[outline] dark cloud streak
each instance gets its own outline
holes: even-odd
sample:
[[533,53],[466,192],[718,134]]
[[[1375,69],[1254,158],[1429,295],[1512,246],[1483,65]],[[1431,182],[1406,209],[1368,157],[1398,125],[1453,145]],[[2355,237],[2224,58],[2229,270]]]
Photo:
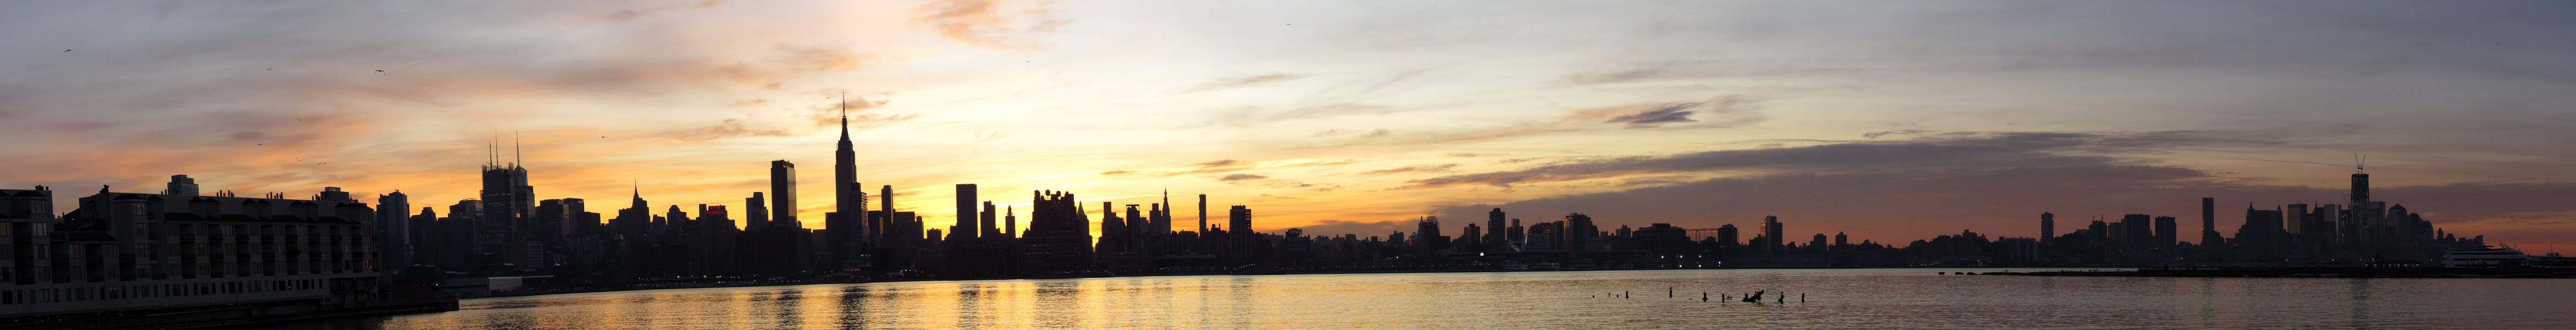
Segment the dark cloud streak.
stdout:
[[2056,162],[2094,162],[2112,159],[2101,154],[2141,152],[2155,148],[2223,141],[2182,132],[2156,132],[2123,134],[2014,132],[1949,135],[1902,141],[1853,141],[1809,146],[1698,152],[1659,156],[1603,157],[1556,162],[1517,170],[1454,175],[1410,180],[1408,188],[1428,188],[1467,185],[1487,185],[1508,188],[1516,184],[1574,181],[1644,174],[1709,172],[1733,170],[1859,172],[1935,168],[2005,167]]

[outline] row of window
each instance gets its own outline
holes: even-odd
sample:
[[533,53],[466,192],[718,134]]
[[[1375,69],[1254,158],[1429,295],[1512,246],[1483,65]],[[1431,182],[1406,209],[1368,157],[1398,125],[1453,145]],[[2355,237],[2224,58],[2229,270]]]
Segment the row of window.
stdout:
[[324,279],[301,279],[297,280],[256,280],[204,283],[174,284],[147,284],[93,287],[33,289],[0,290],[0,305],[74,302],[104,300],[158,298],[287,291],[318,289],[323,288],[326,283]]

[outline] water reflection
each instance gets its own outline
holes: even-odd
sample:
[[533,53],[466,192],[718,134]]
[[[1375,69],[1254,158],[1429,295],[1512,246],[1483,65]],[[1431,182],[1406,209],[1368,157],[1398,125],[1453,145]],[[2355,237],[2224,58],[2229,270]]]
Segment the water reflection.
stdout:
[[[1825,329],[2156,328],[2560,328],[2576,323],[2576,309],[2563,298],[2576,294],[2576,281],[2496,279],[2067,278],[1933,275],[1935,269],[1880,270],[1727,270],[1163,277],[895,283],[637,291],[470,300],[457,312],[281,325],[290,329],[606,329],[651,328],[699,329],[1160,328],[1237,329],[1314,328],[1821,328]],[[1785,303],[1747,304],[1714,298],[1758,291],[1790,295]],[[1632,291],[1634,298],[1609,298],[1620,291]],[[1673,296],[1652,294],[1675,287]],[[1692,295],[1709,292],[1708,302]]]

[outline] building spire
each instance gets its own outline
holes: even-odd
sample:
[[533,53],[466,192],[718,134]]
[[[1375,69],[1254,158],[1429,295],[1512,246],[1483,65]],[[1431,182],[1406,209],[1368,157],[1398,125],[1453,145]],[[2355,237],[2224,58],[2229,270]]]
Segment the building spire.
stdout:
[[845,90],[841,96],[841,141],[849,141],[848,118],[848,106],[846,94]]

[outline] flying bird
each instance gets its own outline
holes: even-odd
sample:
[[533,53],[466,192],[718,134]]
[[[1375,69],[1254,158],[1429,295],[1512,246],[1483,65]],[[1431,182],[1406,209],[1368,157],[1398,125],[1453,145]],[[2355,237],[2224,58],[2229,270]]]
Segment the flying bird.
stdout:
[[67,49],[63,52],[70,52],[73,50]]
[[375,73],[380,75],[385,73],[385,71],[383,70],[374,70]]

